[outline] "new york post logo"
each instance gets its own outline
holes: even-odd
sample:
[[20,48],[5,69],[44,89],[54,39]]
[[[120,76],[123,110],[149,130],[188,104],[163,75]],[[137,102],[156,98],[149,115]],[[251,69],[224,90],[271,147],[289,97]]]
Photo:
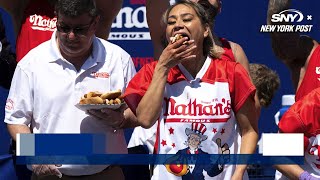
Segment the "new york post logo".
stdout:
[[[294,9],[286,9],[288,10],[284,10],[277,14],[273,14],[271,17],[271,22],[274,23],[279,23],[276,25],[262,25],[260,29],[260,32],[311,32],[313,25],[299,24],[300,23],[304,20],[304,16],[302,12],[298,10]],[[307,21],[311,21],[312,19],[312,15],[307,15]],[[293,23],[298,23],[296,24]]]

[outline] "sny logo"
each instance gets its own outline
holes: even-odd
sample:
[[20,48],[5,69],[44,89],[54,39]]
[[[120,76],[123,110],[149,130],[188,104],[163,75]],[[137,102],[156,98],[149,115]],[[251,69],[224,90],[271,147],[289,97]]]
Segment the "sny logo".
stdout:
[[277,14],[273,14],[271,18],[271,22],[301,22],[304,18],[304,16],[301,11],[294,9],[286,9],[288,10],[284,10]]

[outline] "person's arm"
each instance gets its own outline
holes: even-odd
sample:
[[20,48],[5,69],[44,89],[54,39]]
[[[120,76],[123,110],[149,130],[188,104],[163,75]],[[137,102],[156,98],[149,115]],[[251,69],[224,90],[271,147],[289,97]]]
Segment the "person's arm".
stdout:
[[12,138],[12,139],[16,140],[16,134],[21,133],[31,133],[30,125],[33,117],[32,113],[33,109],[33,101],[32,86],[31,81],[27,73],[18,65],[15,70],[7,100],[5,108],[5,118],[4,122],[7,123],[8,130]]
[[16,135],[19,133],[23,134],[27,134],[31,133],[31,132],[30,128],[26,125],[14,124],[8,124],[7,127],[10,134],[13,140],[16,141]]
[[[58,165],[39,164],[38,164],[33,164],[32,167],[32,171],[39,177],[47,176],[50,175],[54,175],[60,178],[62,177],[62,174],[57,168]],[[27,134],[31,133],[31,132],[30,128],[26,125],[16,124],[8,124],[7,127],[10,134],[13,140],[16,141],[16,135],[19,133],[23,134]]]
[[149,28],[150,34],[152,40],[154,52],[154,59],[158,60],[164,48],[162,43],[162,39],[164,38],[165,27],[161,24],[162,16],[166,10],[170,5],[169,0],[147,0],[146,4],[146,8],[147,20]]
[[160,115],[164,93],[165,85],[167,80],[169,69],[170,68],[165,67],[165,65],[160,64],[156,66],[152,79],[151,83],[146,92],[146,93],[141,100],[137,108],[136,112],[138,120],[140,124],[143,128],[148,128],[152,127],[152,126]]
[[294,180],[298,180],[300,175],[305,171],[298,165],[292,164],[288,165],[284,164],[285,165],[275,165],[274,167],[289,179]]
[[[314,103],[307,103],[308,107],[300,102],[304,102],[303,101],[299,101],[292,105],[286,112],[281,119],[281,120],[278,125],[279,127],[279,133],[299,133],[308,132],[308,130],[304,127],[306,127],[303,122],[303,118],[297,113],[295,111],[296,107],[300,107],[297,109],[300,109],[301,113],[305,115],[309,118],[311,119],[313,113],[308,113],[314,111]],[[274,165],[275,168],[288,178],[291,179],[299,179],[299,176],[305,171],[299,165],[295,164],[281,164],[277,165]],[[304,147],[307,144],[305,143],[306,139],[304,139]],[[311,117],[307,116],[311,115]]]
[[189,42],[185,44],[181,44],[188,39],[185,37],[176,42],[167,46],[163,51],[155,68],[153,75],[152,80],[146,92],[139,103],[136,112],[137,118],[140,125],[145,128],[150,128],[156,121],[160,115],[164,93],[166,83],[168,75],[170,69],[178,64],[183,61],[193,60],[196,56],[191,53],[196,47],[193,40],[187,41]]
[[236,43],[229,41],[231,48],[235,58],[235,61],[240,63],[245,69],[249,74],[249,62],[247,57],[244,51],[240,45]]
[[124,124],[123,122],[120,126],[120,128],[130,128],[137,127],[139,125],[138,122],[137,118],[136,117],[132,111],[131,112],[130,108],[127,108],[124,112],[124,117],[125,119]]
[[[271,35],[272,47],[275,54],[279,59],[289,67],[294,66],[298,66],[303,67],[306,62],[311,52],[315,46],[315,43],[312,38],[305,36],[301,36],[295,32],[286,33],[280,32],[272,32]],[[291,0],[269,0],[268,10],[267,17],[267,23],[270,25],[276,25],[281,23],[276,23],[271,21],[272,15],[280,12],[284,10],[289,9],[291,2]],[[285,24],[283,21],[281,24]]]
[[24,11],[26,7],[30,0],[22,0],[24,1],[18,0],[0,0],[0,7],[7,11],[10,15],[12,19],[14,26],[16,36],[17,35],[20,29],[21,23],[23,16]]
[[115,18],[119,12],[122,6],[123,2],[123,0],[96,0],[96,4],[100,12],[100,16],[101,15],[98,27],[96,31],[96,36],[102,38],[106,40],[108,39],[112,24]]
[[[244,51],[240,45],[236,43],[229,41],[232,51],[234,55],[235,59],[236,62],[240,63],[249,74],[249,77],[250,75],[249,61]],[[260,102],[257,93],[257,91],[254,98],[255,102],[255,106],[258,113],[258,117],[260,115],[261,107]],[[250,76],[251,82],[252,80],[252,79]]]
[[[240,154],[252,154],[255,152],[257,143],[258,141],[258,116],[256,111],[255,113],[255,104],[252,98],[249,97],[238,111],[236,115],[237,122],[240,128],[241,138]],[[235,179],[242,178],[245,171],[247,167],[247,165],[238,164],[235,171],[233,176],[232,179]]]

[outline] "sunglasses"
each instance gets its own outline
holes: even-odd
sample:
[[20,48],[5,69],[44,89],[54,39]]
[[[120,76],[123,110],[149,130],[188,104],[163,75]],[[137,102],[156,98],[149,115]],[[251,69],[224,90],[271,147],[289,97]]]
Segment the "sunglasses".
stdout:
[[75,35],[81,35],[83,36],[87,34],[90,28],[94,21],[94,20],[93,18],[89,24],[78,27],[71,27],[67,25],[63,24],[57,23],[56,28],[57,26],[57,31],[59,31],[59,32],[68,34],[72,31]]

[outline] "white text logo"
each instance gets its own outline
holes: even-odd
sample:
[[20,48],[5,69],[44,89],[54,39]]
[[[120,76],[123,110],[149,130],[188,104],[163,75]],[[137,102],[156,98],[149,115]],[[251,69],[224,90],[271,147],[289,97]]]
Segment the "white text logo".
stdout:
[[[271,15],[271,19],[270,19],[272,23],[276,23],[278,24],[266,25],[262,25],[260,29],[260,32],[272,32],[270,33],[277,32],[284,33],[293,32],[297,32],[302,33],[311,32],[313,25],[309,24],[302,24],[300,23],[304,20],[304,16],[302,12],[298,10],[294,9],[286,9],[288,10],[284,10],[279,13]],[[311,21],[312,19],[312,15],[307,15],[306,21]]]
[[[121,9],[115,20],[112,25],[112,29],[128,29],[128,31],[122,31],[120,32],[116,31],[112,31],[109,36],[108,40],[151,40],[150,35],[147,28],[148,28],[147,20],[146,15],[146,6],[142,6],[135,9],[131,7],[125,7]],[[136,28],[137,30],[135,33],[131,28]]]
[[294,9],[287,9],[282,11],[278,14],[273,14],[271,20],[273,22],[301,22],[303,20],[304,16],[301,11]]
[[44,31],[54,31],[56,27],[57,18],[51,18],[53,19],[47,18],[43,18],[42,16],[38,15],[34,14],[36,15],[31,15],[29,18],[30,23],[32,24],[31,27],[32,29]]

